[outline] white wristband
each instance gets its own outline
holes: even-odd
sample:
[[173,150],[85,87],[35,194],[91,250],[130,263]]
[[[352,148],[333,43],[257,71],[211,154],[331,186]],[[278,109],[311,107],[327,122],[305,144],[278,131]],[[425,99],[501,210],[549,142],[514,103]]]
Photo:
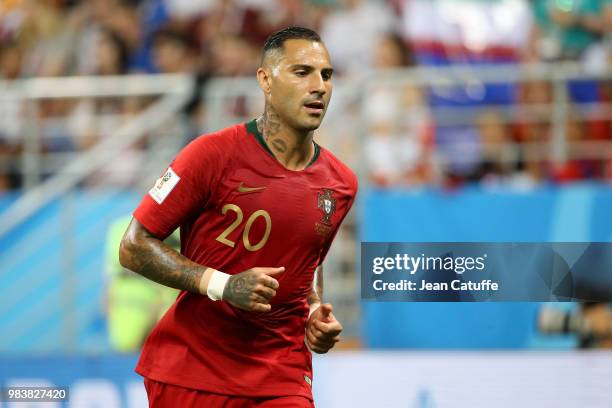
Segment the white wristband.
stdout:
[[222,298],[225,287],[231,275],[215,270],[212,274],[209,280],[207,288],[207,294],[210,299],[214,301],[221,300]]

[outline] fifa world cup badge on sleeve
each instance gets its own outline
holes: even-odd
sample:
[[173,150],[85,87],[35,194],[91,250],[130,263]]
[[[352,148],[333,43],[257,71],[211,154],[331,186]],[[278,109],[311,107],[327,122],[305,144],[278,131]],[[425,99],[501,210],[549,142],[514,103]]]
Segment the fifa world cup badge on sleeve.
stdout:
[[165,173],[156,181],[154,186],[149,190],[149,194],[158,204],[162,204],[163,202],[180,180],[180,177],[175,173],[170,166]]

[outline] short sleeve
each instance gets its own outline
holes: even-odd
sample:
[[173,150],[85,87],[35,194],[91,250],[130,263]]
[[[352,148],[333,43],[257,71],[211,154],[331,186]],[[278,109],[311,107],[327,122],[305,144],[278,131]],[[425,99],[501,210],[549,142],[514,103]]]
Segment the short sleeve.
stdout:
[[206,207],[216,187],[218,177],[222,172],[228,137],[218,134],[200,136],[185,147],[172,162],[143,198],[133,215],[146,229],[160,239],[164,239],[178,227],[195,214]]

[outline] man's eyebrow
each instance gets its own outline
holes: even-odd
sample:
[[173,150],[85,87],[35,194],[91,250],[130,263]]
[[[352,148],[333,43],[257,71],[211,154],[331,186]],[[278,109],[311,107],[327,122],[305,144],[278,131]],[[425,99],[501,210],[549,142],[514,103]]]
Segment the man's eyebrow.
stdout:
[[[299,69],[308,70],[312,71],[315,68],[313,66],[305,64],[294,64],[289,67],[293,70]],[[326,67],[321,70],[322,72],[333,73],[334,71],[332,67]]]
[[306,64],[294,64],[290,66],[290,68],[295,70],[296,69],[312,70],[315,69],[311,66]]

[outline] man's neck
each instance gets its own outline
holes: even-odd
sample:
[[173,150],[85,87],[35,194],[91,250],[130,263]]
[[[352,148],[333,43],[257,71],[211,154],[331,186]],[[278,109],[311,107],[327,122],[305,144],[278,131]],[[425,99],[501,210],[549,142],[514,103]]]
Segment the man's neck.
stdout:
[[299,132],[283,123],[275,112],[271,108],[266,108],[263,115],[257,119],[256,123],[259,131],[262,135],[265,142],[276,158],[283,166],[290,170],[302,170],[307,167],[313,158],[315,151],[313,140],[314,131],[303,133]]

